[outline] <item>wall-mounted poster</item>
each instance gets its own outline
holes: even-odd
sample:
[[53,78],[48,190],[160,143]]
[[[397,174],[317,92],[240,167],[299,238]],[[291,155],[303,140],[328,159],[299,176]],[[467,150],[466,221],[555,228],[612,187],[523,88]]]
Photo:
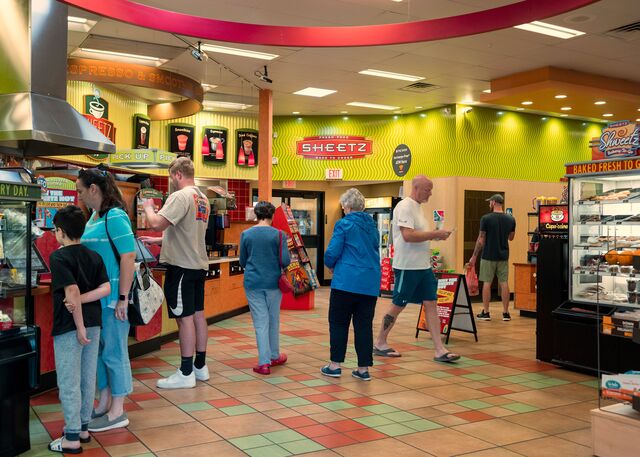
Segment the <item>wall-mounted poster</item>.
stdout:
[[248,167],[256,167],[258,163],[258,131],[250,129],[241,129],[236,131],[236,148],[238,152],[236,160],[236,164],[239,166]]
[[133,134],[134,132],[133,143],[133,149],[149,149],[149,142],[151,122],[150,118],[142,114],[135,114],[133,118],[134,125]]
[[178,153],[178,156],[185,156],[193,160],[194,148],[194,140],[195,126],[188,124],[171,124],[168,126],[169,130],[169,142],[170,152]]
[[42,189],[42,200],[37,203],[35,222],[38,227],[43,228],[53,228],[53,218],[59,209],[69,205],[78,203],[78,195],[76,189],[75,182],[65,178],[57,177],[43,177],[36,178]]
[[214,126],[207,126],[203,128],[202,151],[203,161],[226,164],[227,156],[228,132],[226,128]]

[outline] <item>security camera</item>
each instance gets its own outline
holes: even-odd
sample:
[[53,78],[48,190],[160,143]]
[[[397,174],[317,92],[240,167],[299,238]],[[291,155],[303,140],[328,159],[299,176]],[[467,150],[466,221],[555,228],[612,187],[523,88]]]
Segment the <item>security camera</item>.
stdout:
[[259,72],[261,71],[257,71],[256,70],[255,75],[259,80],[270,84],[274,82],[268,77],[268,73],[267,66],[264,66],[264,73]]
[[203,61],[203,57],[202,53],[199,49],[193,48],[191,50],[191,54],[193,58],[199,61]]

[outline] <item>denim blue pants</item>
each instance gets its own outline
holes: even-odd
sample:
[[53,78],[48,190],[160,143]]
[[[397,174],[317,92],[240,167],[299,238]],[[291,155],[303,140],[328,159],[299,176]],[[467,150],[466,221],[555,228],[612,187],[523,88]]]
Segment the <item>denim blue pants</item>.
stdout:
[[113,397],[122,397],[127,395],[132,392],[132,377],[128,351],[128,337],[130,325],[128,320],[122,321],[115,318],[115,313],[113,308],[102,308],[102,331],[100,337],[97,372],[97,386],[100,391],[109,386]]
[[282,297],[282,293],[279,289],[257,290],[252,290],[246,289],[246,293],[251,313],[256,335],[259,357],[259,365],[269,364],[272,359],[276,359],[280,356],[279,345],[279,331],[280,305]]
[[78,441],[80,430],[87,430],[87,426],[90,421],[95,397],[96,368],[101,329],[97,326],[87,328],[87,337],[91,342],[83,347],[77,340],[76,331],[71,331],[53,337],[57,380],[59,391],[59,397],[62,406],[65,424],[64,429],[65,437],[71,441]]

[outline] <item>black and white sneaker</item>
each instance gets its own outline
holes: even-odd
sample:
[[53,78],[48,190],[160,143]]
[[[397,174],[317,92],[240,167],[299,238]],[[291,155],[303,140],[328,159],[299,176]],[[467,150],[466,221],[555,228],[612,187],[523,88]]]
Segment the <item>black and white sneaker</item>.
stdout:
[[490,313],[483,310],[481,313],[477,314],[477,316],[478,320],[489,321],[491,320]]
[[503,319],[501,320],[506,321],[510,321],[511,319],[511,317],[509,313],[507,312],[505,313],[503,313]]

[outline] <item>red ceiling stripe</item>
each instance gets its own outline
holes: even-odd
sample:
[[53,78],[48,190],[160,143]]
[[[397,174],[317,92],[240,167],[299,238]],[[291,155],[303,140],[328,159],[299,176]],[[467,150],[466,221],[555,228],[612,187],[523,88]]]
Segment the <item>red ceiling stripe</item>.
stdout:
[[554,16],[586,6],[600,0],[525,0],[496,8],[450,17],[402,23],[377,25],[337,27],[301,27],[266,25],[233,22],[190,15],[152,7],[128,0],[58,0],[64,3],[109,18],[147,28],[214,41],[263,45],[303,47],[341,47],[389,45],[438,40],[484,33]]

